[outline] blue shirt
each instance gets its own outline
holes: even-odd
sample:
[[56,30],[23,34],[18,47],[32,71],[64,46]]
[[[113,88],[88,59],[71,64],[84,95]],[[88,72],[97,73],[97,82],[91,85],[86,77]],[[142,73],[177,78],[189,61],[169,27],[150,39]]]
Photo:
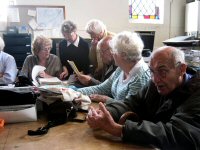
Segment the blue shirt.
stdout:
[[17,69],[16,63],[14,57],[2,51],[0,51],[0,75],[1,73],[0,80],[0,84],[10,84],[14,82],[15,82],[15,81],[17,74],[18,70]]

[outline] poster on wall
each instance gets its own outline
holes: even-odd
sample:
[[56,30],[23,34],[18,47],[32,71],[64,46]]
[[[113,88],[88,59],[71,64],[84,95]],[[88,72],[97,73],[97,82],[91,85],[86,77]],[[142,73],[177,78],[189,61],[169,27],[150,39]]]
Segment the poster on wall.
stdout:
[[60,28],[62,23],[64,20],[64,12],[63,8],[51,8],[43,7],[39,7],[36,9],[37,15],[37,21],[38,27],[36,28],[41,29],[49,29]]

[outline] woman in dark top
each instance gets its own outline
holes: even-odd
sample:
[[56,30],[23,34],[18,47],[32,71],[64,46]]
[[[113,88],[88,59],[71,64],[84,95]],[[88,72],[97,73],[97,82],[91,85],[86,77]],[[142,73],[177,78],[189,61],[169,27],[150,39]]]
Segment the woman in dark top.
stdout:
[[79,71],[81,71],[85,74],[88,74],[89,72],[89,64],[90,66],[89,57],[89,46],[87,42],[76,33],[77,29],[77,27],[73,22],[69,21],[66,21],[62,24],[61,31],[65,39],[60,42],[59,47],[59,54],[63,68],[66,71],[61,75],[64,77],[68,76],[71,74],[73,74],[73,70],[72,69],[67,61],[68,60],[74,61]]

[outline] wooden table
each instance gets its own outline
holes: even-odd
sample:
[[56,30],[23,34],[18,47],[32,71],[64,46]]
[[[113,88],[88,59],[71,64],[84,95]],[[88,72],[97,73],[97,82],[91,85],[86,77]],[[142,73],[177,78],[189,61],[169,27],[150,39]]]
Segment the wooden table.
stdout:
[[144,147],[131,144],[123,143],[120,138],[115,137],[101,130],[94,130],[89,127],[86,122],[81,123],[75,122],[67,122],[67,123],[50,129],[48,133],[44,135],[40,136],[28,136],[27,133],[28,130],[35,130],[39,127],[44,126],[46,123],[45,119],[40,118],[35,122],[31,122],[11,124],[7,124],[3,129],[0,129],[0,150],[14,150],[12,149],[19,150],[103,150],[101,149],[108,150],[149,150],[154,148],[148,147]]

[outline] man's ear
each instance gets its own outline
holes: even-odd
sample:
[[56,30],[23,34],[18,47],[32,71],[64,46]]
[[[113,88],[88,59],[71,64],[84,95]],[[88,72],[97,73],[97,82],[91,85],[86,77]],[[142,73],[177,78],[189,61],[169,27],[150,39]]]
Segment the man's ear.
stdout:
[[180,75],[184,75],[186,73],[187,65],[185,64],[180,64]]

